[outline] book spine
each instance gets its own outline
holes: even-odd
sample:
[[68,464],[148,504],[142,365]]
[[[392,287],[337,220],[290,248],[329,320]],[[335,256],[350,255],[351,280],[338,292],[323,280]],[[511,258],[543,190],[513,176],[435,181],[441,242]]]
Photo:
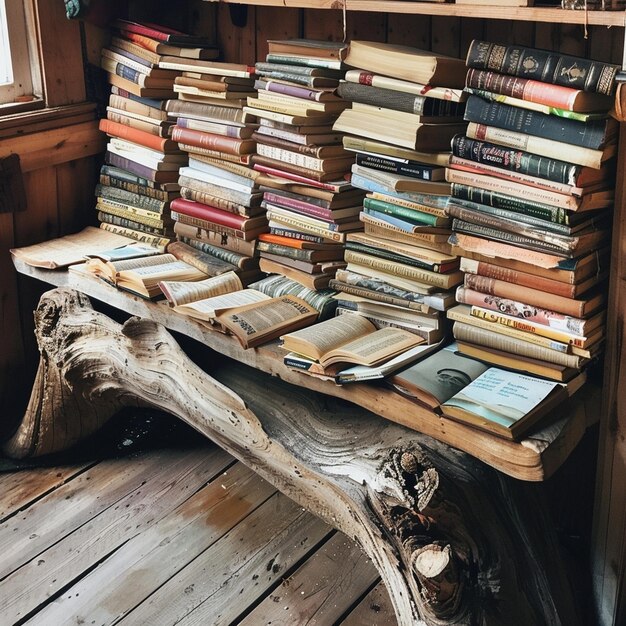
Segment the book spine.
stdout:
[[[320,92],[318,91],[294,85],[272,81],[258,81],[254,88],[263,89],[267,91],[300,98],[312,101],[319,101],[320,96]],[[262,86],[257,87],[257,83],[262,83]]]
[[380,200],[409,209],[438,217],[446,217],[445,207],[447,203],[447,200],[439,206],[430,206],[426,204],[406,199],[400,196],[402,194],[392,194],[376,192],[372,192],[371,197],[375,199]]
[[171,202],[170,207],[171,211],[195,217],[238,230],[245,230],[246,218],[220,210],[214,207],[196,202],[183,198],[177,198]]
[[237,123],[242,124],[244,117],[242,111],[237,108],[220,106],[176,99],[167,100],[166,107],[166,111],[174,116],[197,117],[201,120],[213,121],[220,123]]
[[[252,201],[252,196],[248,193],[235,190],[205,182],[197,179],[182,175],[179,179],[180,188],[185,187],[197,192],[205,193],[210,196],[246,207],[249,207]],[[223,208],[212,203],[201,203],[204,204],[209,204],[218,208]],[[228,211],[235,213],[240,213],[240,211]]]
[[139,120],[133,117],[128,116],[112,111],[107,111],[107,119],[119,124],[137,129],[155,136],[163,138],[168,136],[168,128],[157,124],[156,125],[144,120]]
[[454,214],[454,209],[465,209],[476,213],[486,214],[495,218],[500,218],[523,223],[559,235],[570,235],[571,231],[570,227],[566,225],[552,223],[542,219],[527,215],[523,213],[514,212],[469,201],[450,198],[448,205],[448,214],[454,217],[460,217],[460,214]]
[[172,217],[176,222],[196,227],[200,229],[238,238],[245,239],[245,234],[243,231],[216,223],[203,218],[174,211],[172,213]]
[[505,315],[499,312],[478,307],[472,306],[470,310],[470,316],[520,331],[529,334],[547,338],[552,340],[579,348],[585,348],[587,341],[586,337],[573,336],[570,334],[541,324],[531,323],[525,319],[521,319]]
[[509,268],[462,257],[460,264],[460,269],[467,274],[471,274],[494,279],[520,286],[542,291],[566,298],[574,299],[576,292],[576,287],[574,284],[561,282],[554,280],[521,272]]
[[372,268],[392,275],[438,287],[442,289],[450,289],[451,275],[444,275],[414,267],[359,253],[352,250],[346,250],[344,257],[347,263],[354,263]]
[[[485,141],[555,159],[563,155],[565,143],[537,137],[522,132],[518,132],[471,122],[467,127],[466,134],[469,138]],[[600,170],[603,156],[602,151],[571,144],[567,144],[567,153],[570,163]]]
[[579,369],[583,361],[580,357],[524,341],[465,323],[456,321],[453,326],[453,336],[458,340],[526,357],[544,361],[571,368]]
[[[223,124],[207,122],[203,122],[199,120],[195,120],[190,118],[178,117],[176,121],[176,126],[183,128],[200,132],[205,132],[232,138],[240,138],[242,128]],[[203,128],[203,124],[207,125]]]
[[99,227],[104,230],[129,237],[139,242],[144,243],[157,248],[163,251],[170,242],[169,238],[153,235],[140,231],[110,223],[102,222]]
[[[363,103],[373,106],[386,108],[418,115],[423,115],[427,113],[426,107],[427,99],[423,97],[362,84],[350,82],[341,82],[337,90],[337,94],[342,98],[349,101]],[[443,101],[431,100],[431,104],[428,108],[428,114],[434,114],[435,104],[440,102],[446,105]]]
[[142,223],[136,220],[106,212],[100,211],[98,213],[98,220],[104,222],[131,229],[137,231],[142,231],[149,234],[162,236],[170,234],[170,228],[154,227]]
[[310,87],[314,87],[318,77],[308,74],[304,74],[284,71],[270,70],[263,70],[257,69],[257,75],[271,79],[287,81]]
[[154,217],[155,212],[149,211],[125,204],[116,202],[111,200],[106,200],[99,197],[96,207],[97,210],[133,220],[139,223],[156,228],[165,228],[171,224],[170,216],[160,218]]
[[223,261],[240,269],[250,269],[251,265],[251,257],[247,256],[228,250],[210,244],[199,240],[182,236],[178,240],[200,251],[215,257]]
[[158,214],[164,212],[169,206],[169,202],[150,197],[146,195],[142,195],[110,186],[98,184],[95,189],[95,195],[114,200],[128,204],[132,204],[140,208],[152,211]]
[[578,89],[612,95],[615,88],[615,77],[620,67],[611,64],[560,54],[553,52],[518,46],[505,46],[474,39],[469,48],[466,61],[468,67],[488,70]]
[[232,234],[227,233],[223,228],[221,231],[199,227],[179,221],[174,224],[174,231],[178,237],[187,237],[247,256],[254,256],[256,247],[256,240],[247,241]]
[[323,207],[317,206],[304,201],[299,200],[270,192],[264,192],[264,201],[275,204],[282,208],[292,209],[302,213],[307,216],[320,218],[326,220],[332,220],[332,211]]
[[496,192],[458,183],[453,183],[451,187],[451,196],[458,199],[507,210],[532,216],[541,219],[559,224],[563,224],[567,223],[568,217],[567,212],[563,209],[542,204],[503,194]]
[[356,158],[356,163],[358,165],[382,171],[389,172],[428,181],[432,180],[433,172],[439,169],[437,166],[432,166],[389,159],[368,154],[357,153]]
[[243,140],[236,139],[220,135],[184,128],[177,125],[172,128],[172,140],[185,144],[207,149],[222,151],[237,155],[249,151],[245,149],[246,145]]
[[503,281],[479,275],[465,274],[464,281],[464,287],[493,296],[522,301],[527,304],[555,311],[573,317],[582,318],[584,311],[584,301],[561,297],[549,292],[544,292],[536,288],[524,287],[518,284]]
[[435,263],[429,263],[416,258],[400,255],[391,251],[362,244],[355,242],[348,241],[346,244],[346,250],[350,250],[379,257],[383,259],[400,263],[435,272],[441,273],[439,269],[439,265]]
[[308,58],[303,56],[285,55],[283,54],[269,53],[266,57],[267,64],[279,64],[294,65],[314,68],[335,69],[337,68],[337,59]]
[[536,252],[544,253],[559,257],[573,258],[573,254],[569,251],[565,250],[559,245],[511,232],[499,230],[499,229],[481,224],[477,224],[454,218],[452,224],[452,230],[482,238],[503,242],[507,244],[519,247],[527,248]]
[[269,232],[274,235],[307,242],[320,244],[323,243],[327,243],[327,240],[323,237],[309,233],[300,232],[295,230],[274,226],[270,226]]
[[384,303],[407,308],[411,310],[423,313],[431,313],[433,308],[422,302],[418,302],[407,300],[381,292],[372,290],[342,282],[336,279],[330,279],[329,288],[340,292]]
[[247,217],[249,208],[211,195],[204,192],[194,190],[187,187],[181,187],[180,194],[182,198],[206,205],[209,205],[214,207],[240,216]]
[[257,249],[261,252],[282,256],[293,260],[304,261],[310,263],[315,263],[312,259],[314,251],[303,249],[292,248],[269,242],[258,241]]
[[106,174],[100,174],[99,180],[100,184],[129,192],[135,194],[148,197],[153,198],[162,202],[168,202],[170,198],[167,192],[147,186],[134,183]]
[[387,202],[371,198],[364,198],[363,205],[365,209],[373,211],[406,220],[412,223],[433,226],[437,225],[440,219],[436,216],[429,214],[420,212]]
[[469,68],[466,80],[467,87],[510,96],[516,98],[561,109],[572,110],[579,90],[539,81],[501,74],[494,72]]
[[123,36],[131,41],[156,53],[158,49],[158,43],[167,41],[168,37],[165,33],[139,25],[126,24],[121,30]]
[[323,171],[324,161],[321,159],[296,152],[293,152],[276,147],[263,144],[257,144],[257,154],[269,158],[279,161],[284,164],[289,164],[294,166],[317,171]]
[[149,187],[148,186],[151,181],[146,178],[141,177],[123,169],[105,164],[101,168],[100,173],[113,179],[141,186]]
[[[554,330],[581,336],[585,335],[585,320],[564,315],[544,308],[531,306],[514,300],[492,296],[466,288],[462,286],[457,288],[456,295],[457,302],[492,311],[497,315],[509,316],[519,319],[520,323],[531,322]],[[560,341],[559,336],[545,335]],[[522,326],[514,326],[523,330]]]
[[537,203],[574,211],[578,208],[579,201],[576,197],[514,181],[487,174],[480,174],[449,167],[446,171],[446,180],[450,183],[454,183],[507,195]]
[[317,235],[331,241],[341,242],[345,242],[345,234],[307,222],[301,220],[296,216],[292,217],[274,213],[274,212],[268,209],[267,214],[268,220],[276,222],[280,225],[307,232],[311,234]]
[[144,131],[136,129],[105,119],[101,119],[99,123],[99,129],[104,132],[115,137],[136,143],[148,148],[164,153],[170,143],[168,139],[158,137]]
[[523,133],[543,138],[593,149],[599,149],[604,145],[606,138],[607,120],[598,120],[585,123],[499,103],[486,101],[479,97],[471,95],[466,104],[464,119],[468,121]]

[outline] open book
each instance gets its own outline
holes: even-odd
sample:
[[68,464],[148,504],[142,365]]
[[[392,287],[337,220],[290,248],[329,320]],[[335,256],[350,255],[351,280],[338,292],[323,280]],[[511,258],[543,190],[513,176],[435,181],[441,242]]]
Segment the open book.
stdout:
[[224,330],[228,331],[235,335],[245,349],[256,346],[276,338],[286,331],[297,330],[314,322],[318,315],[318,311],[302,299],[292,295],[286,295],[246,305],[217,314],[215,318]]
[[568,398],[572,393],[580,387],[586,378],[585,373],[580,374],[566,385],[496,368],[489,368],[472,382],[441,405],[441,409],[444,416],[509,439],[517,440],[542,418],[546,417]]
[[158,285],[160,281],[167,280],[194,281],[206,278],[205,273],[170,254],[159,254],[119,261],[110,261],[100,258],[91,258],[85,264],[85,269],[119,288],[148,299],[157,297],[162,293]]
[[196,282],[174,281],[164,281],[159,284],[160,289],[165,295],[170,305],[177,312],[205,322],[213,323],[216,316],[223,311],[266,300],[271,300],[270,296],[253,289],[244,289],[241,280],[233,271]]
[[[402,329],[392,328],[377,329],[368,319],[358,316],[341,317],[330,319],[300,331],[288,333],[282,337],[284,349],[302,356],[321,365],[324,369],[336,363],[352,363],[369,366],[376,366],[422,343],[423,339]],[[313,368],[310,373],[324,373],[318,368]]]

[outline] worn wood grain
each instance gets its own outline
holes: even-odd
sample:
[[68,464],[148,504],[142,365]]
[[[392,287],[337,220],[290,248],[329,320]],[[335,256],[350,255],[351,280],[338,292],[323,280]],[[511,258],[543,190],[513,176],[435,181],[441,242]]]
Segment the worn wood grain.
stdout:
[[[185,452],[175,448],[148,453],[154,459],[151,475],[128,476],[128,493],[59,541],[49,543],[46,549],[0,582],[0,596],[5,599],[0,605],[0,623],[6,624],[15,623],[44,606],[48,600],[72,584],[106,557],[118,550],[125,550],[125,544],[160,521],[229,467],[235,461],[216,446],[207,444]],[[86,486],[94,496],[99,497],[97,484],[90,482]],[[132,464],[134,459],[121,459],[121,463]],[[97,475],[98,467],[92,471]]]
[[83,619],[87,623],[93,620],[102,625],[114,623],[144,600],[191,560],[225,534],[274,493],[274,488],[243,466],[237,464],[145,531],[126,543],[123,550],[115,552],[96,569],[78,582],[66,593],[44,608],[27,624],[75,624]]
[[[418,617],[435,622],[496,624],[497,614],[515,611],[515,625],[539,622],[577,624],[579,620],[558,555],[558,549],[538,493],[518,481],[507,481],[475,460],[436,441],[401,428],[341,400],[324,397],[231,362],[211,359],[211,376],[190,361],[163,327],[149,320],[130,319],[123,327],[91,309],[85,295],[60,289],[47,293],[38,309],[38,334],[44,361],[52,362],[60,383],[86,407],[109,409],[111,398],[158,407],[181,418],[226,449],[296,501],[359,542],[387,584],[400,624],[413,624]],[[112,572],[143,559],[145,552],[130,552],[127,546],[123,563],[113,559],[93,572],[90,589],[115,587]],[[44,617],[55,622],[68,611],[82,619],[90,590],[86,587],[53,603]],[[128,595],[114,616],[107,607],[100,607],[96,618],[107,623],[149,595],[148,583],[140,577],[122,591]],[[167,565],[177,570],[186,564],[168,553]],[[147,564],[164,562],[150,551]],[[517,568],[503,567],[503,563],[515,563]],[[151,579],[162,575],[151,570]],[[443,563],[435,569],[430,562]]]
[[377,571],[352,541],[343,535],[337,533],[301,567],[289,579],[289,584],[280,586],[244,619],[240,622],[240,626],[257,626],[261,624],[271,624],[275,626],[293,626],[306,624],[319,626],[336,623],[349,609],[353,598],[365,594],[377,579]]
[[392,611],[392,605],[387,591],[383,583],[379,583],[369,592],[341,623],[341,626],[393,626],[393,622],[390,621],[389,616]]
[[[162,623],[166,624],[228,626],[279,582],[299,561],[332,531],[330,527],[311,515],[285,496],[276,493],[223,537],[203,552],[186,567],[170,579],[145,601],[119,623],[124,626]],[[183,588],[184,594],[176,593]],[[283,580],[283,586],[290,584]]]

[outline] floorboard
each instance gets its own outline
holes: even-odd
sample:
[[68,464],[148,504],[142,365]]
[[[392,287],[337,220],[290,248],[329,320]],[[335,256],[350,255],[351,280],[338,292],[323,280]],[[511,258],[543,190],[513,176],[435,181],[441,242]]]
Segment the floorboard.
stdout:
[[57,467],[23,468],[0,474],[0,622],[4,626],[93,625],[150,626],[213,626],[269,624],[339,626],[392,626],[396,624],[387,594],[373,566],[355,544],[275,490],[272,486],[210,442],[198,440],[177,447],[150,449],[116,457],[63,463]]

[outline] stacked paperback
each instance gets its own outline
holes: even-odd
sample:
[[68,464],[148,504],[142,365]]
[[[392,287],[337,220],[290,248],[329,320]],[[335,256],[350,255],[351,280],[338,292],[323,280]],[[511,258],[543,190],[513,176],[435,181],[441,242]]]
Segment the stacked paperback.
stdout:
[[175,120],[172,137],[189,158],[188,165],[179,170],[180,197],[171,203],[174,230],[179,240],[215,258],[217,264],[235,271],[244,282],[259,278],[258,260],[256,256],[257,237],[267,230],[267,221],[261,203],[261,195],[256,180],[260,174],[252,169],[252,160],[255,150],[250,116],[243,111],[247,97],[254,92],[254,69],[244,65],[193,59],[166,57],[159,66],[181,72],[174,85],[178,98],[168,102],[166,108],[171,120]]
[[187,157],[169,136],[171,125],[164,110],[166,98],[175,97],[174,84],[179,72],[160,68],[159,64],[166,55],[215,55],[217,51],[203,38],[191,36],[159,26],[117,20],[110,46],[102,50],[101,65],[107,74],[111,92],[106,119],[101,120],[99,128],[110,136],[99,184],[96,189],[98,217],[104,228],[162,248],[173,236],[170,202],[178,196],[178,168],[186,163]]
[[346,48],[345,44],[307,40],[269,41],[269,53],[265,62],[256,63],[256,96],[248,99],[247,111],[258,119],[259,125],[253,136],[257,143],[254,168],[263,174],[263,201],[270,227],[269,233],[259,236],[260,266],[263,271],[289,277],[312,289],[325,289],[338,269],[344,267],[343,246],[347,233],[362,229],[358,218],[363,194],[344,179],[354,158],[342,146],[340,133],[333,131],[333,123],[348,104],[334,93],[341,77]]
[[333,129],[349,134],[343,140],[344,147],[357,155],[351,171],[351,184],[367,192],[360,216],[365,231],[346,236],[345,270],[340,270],[330,286],[340,292],[338,313],[365,315],[379,327],[396,326],[417,334],[431,344],[440,341],[445,333],[445,310],[454,304],[453,290],[462,280],[459,264],[448,243],[450,220],[445,212],[450,186],[444,180],[450,142],[454,135],[464,130],[463,114],[466,95],[463,91],[465,68],[461,60],[400,46],[372,42],[352,41],[345,63],[358,69],[348,71],[337,92],[353,104],[338,117]]
[[453,221],[452,241],[461,256],[464,285],[457,290],[458,306],[448,312],[461,352],[484,361],[560,381],[570,380],[602,351],[613,195],[617,124],[609,115],[617,66],[538,50],[473,41],[468,52],[467,88],[470,93],[465,116],[470,123],[465,135],[455,137],[447,180],[453,184],[447,210]]

